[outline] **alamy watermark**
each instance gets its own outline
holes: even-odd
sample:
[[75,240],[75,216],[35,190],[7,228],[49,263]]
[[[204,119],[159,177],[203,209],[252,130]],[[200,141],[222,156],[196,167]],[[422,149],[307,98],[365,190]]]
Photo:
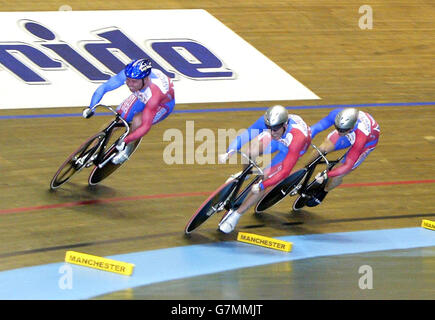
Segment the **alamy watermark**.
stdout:
[[[260,143],[257,138],[262,131],[258,129],[250,129],[249,131],[245,129],[218,129],[217,133],[211,129],[207,128],[202,128],[195,131],[195,125],[194,121],[186,121],[186,127],[184,132],[177,128],[167,129],[163,135],[163,141],[168,143],[163,152],[163,159],[165,163],[169,165],[178,164],[197,164],[201,165],[208,164],[218,164],[218,155],[226,153],[230,143],[236,139],[241,139],[240,141],[245,143],[243,151],[248,147],[252,154],[260,154]],[[243,157],[239,157],[233,154],[226,163],[233,164],[241,163],[246,165],[249,161]],[[271,154],[267,152],[257,159],[257,163],[263,165],[270,163],[271,158]],[[269,137],[264,140],[269,140]]]
[[71,266],[67,264],[64,264],[59,268],[58,273],[61,274],[61,275],[58,281],[58,285],[60,289],[65,290],[69,290],[73,289],[73,270]]
[[65,5],[61,5],[58,10],[59,11],[72,11],[72,7],[70,5],[64,4]]
[[373,10],[371,6],[369,5],[362,5],[361,7],[360,5],[358,12],[363,15],[359,18],[359,20],[358,24],[360,29],[364,30],[369,29],[369,30],[373,29]]
[[358,272],[358,273],[363,275],[359,278],[358,284],[360,289],[364,290],[367,289],[373,289],[373,270],[371,266],[369,265],[363,265],[359,267]]

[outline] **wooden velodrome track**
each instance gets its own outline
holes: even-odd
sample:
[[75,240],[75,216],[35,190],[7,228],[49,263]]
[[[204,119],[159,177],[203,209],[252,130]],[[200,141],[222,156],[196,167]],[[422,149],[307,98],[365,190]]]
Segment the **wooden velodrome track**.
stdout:
[[[420,226],[422,219],[435,219],[435,90],[435,70],[434,66],[435,42],[434,3],[427,0],[386,2],[378,0],[370,1],[374,14],[373,30],[361,30],[358,26],[358,8],[365,3],[353,0],[335,1],[244,0],[182,1],[161,0],[156,2],[134,0],[124,1],[6,1],[0,0],[0,11],[54,11],[66,3],[76,10],[188,9],[204,8],[319,96],[319,101],[279,101],[286,106],[433,102],[427,105],[375,107],[369,105],[360,109],[370,112],[381,126],[381,137],[377,148],[358,169],[345,180],[345,185],[331,193],[321,206],[297,215],[289,215],[290,201],[278,205],[259,218],[248,212],[239,223],[238,229],[272,237],[286,235],[410,227]],[[166,165],[161,158],[167,143],[161,138],[165,129],[176,128],[185,131],[186,120],[195,120],[195,129],[209,128],[216,132],[218,128],[246,128],[264,111],[240,111],[235,115],[223,112],[209,113],[174,114],[150,131],[130,161],[98,187],[90,189],[87,185],[87,173],[81,172],[57,192],[49,192],[50,179],[64,159],[86,138],[97,131],[109,118],[97,116],[89,120],[75,117],[1,120],[0,151],[0,270],[4,270],[63,261],[66,250],[71,249],[101,256],[210,242],[235,240],[237,234],[223,235],[216,231],[218,217],[213,217],[189,238],[184,237],[183,229],[189,218],[206,197],[231,174],[239,170],[237,165]],[[10,115],[80,113],[82,108],[0,110],[0,116]],[[292,110],[311,125],[327,114],[332,108],[306,109]],[[266,107],[277,102],[260,101],[209,105],[218,108],[243,107]],[[177,110],[199,109],[199,105],[176,105]],[[304,222],[298,226],[284,223]],[[321,143],[322,134],[314,142]]]

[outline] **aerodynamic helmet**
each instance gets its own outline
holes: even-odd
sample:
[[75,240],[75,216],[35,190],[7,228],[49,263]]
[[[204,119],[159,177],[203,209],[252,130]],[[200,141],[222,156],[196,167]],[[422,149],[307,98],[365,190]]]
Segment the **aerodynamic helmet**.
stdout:
[[335,128],[340,132],[345,132],[349,130],[353,129],[358,119],[358,115],[359,111],[357,109],[353,108],[347,108],[342,110],[336,115],[335,120]]
[[284,125],[288,120],[288,113],[287,109],[280,105],[274,105],[276,106],[269,107],[265,113],[264,116],[264,121],[266,126],[270,129],[278,129]]
[[142,79],[148,76],[151,72],[152,67],[151,62],[149,59],[138,59],[129,63],[125,68],[125,74],[128,78],[137,79]]

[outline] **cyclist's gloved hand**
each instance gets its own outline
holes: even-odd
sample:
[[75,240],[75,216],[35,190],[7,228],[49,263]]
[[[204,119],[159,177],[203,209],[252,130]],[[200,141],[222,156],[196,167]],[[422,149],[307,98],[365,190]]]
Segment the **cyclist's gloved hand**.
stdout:
[[317,182],[317,183],[322,184],[327,178],[327,174],[324,170],[323,172],[319,172],[315,177],[315,178]]
[[223,164],[224,163],[227,161],[234,151],[235,150],[230,150],[229,152],[222,154],[218,155],[218,159],[219,163]]
[[87,119],[93,116],[94,115],[94,111],[90,108],[88,107],[84,109],[82,113],[83,117],[86,119]]

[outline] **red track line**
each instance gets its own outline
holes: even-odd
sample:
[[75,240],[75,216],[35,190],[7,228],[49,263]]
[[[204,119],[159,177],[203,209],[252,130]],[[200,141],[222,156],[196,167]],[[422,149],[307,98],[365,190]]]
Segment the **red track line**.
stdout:
[[197,192],[195,193],[187,193],[165,194],[147,195],[137,196],[118,198],[113,198],[99,199],[80,201],[64,203],[37,206],[27,207],[8,209],[1,209],[0,214],[5,214],[21,212],[37,210],[52,209],[58,208],[73,207],[77,206],[95,204],[115,202],[126,201],[149,199],[170,198],[183,197],[204,196],[209,195],[209,192]]
[[338,187],[345,187],[343,188],[352,187],[356,187],[375,186],[385,186],[389,185],[418,184],[431,183],[435,183],[435,179],[430,179],[432,180],[423,180],[403,181],[381,182],[362,183],[348,184],[343,184]]
[[[131,196],[132,197],[114,198],[99,199],[80,201],[72,202],[38,206],[26,207],[7,209],[0,209],[0,214],[6,214],[40,210],[61,208],[104,203],[149,199],[172,198],[185,197],[204,196],[208,196],[213,192],[193,192],[191,193],[158,194],[153,195]],[[427,183],[435,183],[435,178],[430,180],[397,181],[387,182],[376,182],[364,183],[346,184],[342,184],[340,187],[344,188],[355,187],[384,186],[391,185],[422,184]]]

